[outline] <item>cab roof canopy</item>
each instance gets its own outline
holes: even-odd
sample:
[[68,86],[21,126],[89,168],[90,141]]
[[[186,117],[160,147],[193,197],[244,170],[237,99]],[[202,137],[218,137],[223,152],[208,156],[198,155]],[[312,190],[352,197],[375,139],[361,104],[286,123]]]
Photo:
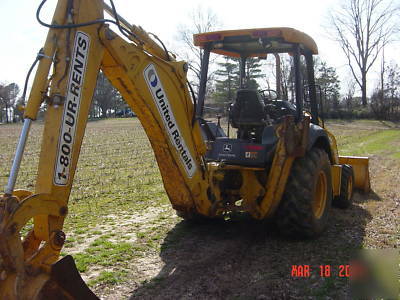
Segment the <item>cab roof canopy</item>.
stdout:
[[294,44],[299,44],[302,52],[311,52],[311,54],[318,54],[318,49],[314,40],[306,34],[293,28],[280,27],[270,28],[247,29],[220,31],[197,34],[194,35],[194,45],[203,48],[210,47],[211,52],[232,57],[265,57],[269,53],[288,53],[292,52]]

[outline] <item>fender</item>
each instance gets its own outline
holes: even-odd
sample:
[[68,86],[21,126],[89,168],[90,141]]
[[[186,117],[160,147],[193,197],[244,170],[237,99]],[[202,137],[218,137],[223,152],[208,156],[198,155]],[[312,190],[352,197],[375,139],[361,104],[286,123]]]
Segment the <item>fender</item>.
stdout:
[[310,123],[309,134],[309,138],[307,147],[307,151],[309,151],[312,147],[316,147],[324,149],[327,152],[330,159],[333,164],[333,160],[334,161],[332,156],[331,145],[327,132],[321,127],[317,125]]

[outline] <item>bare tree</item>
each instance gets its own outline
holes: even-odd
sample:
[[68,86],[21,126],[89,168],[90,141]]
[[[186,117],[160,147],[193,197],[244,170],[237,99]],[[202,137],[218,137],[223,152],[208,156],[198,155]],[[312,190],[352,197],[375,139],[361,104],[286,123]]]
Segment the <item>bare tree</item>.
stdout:
[[119,93],[111,84],[102,72],[100,72],[97,79],[97,83],[93,98],[93,102],[101,109],[101,117],[106,119],[107,115],[107,111],[115,107],[115,102],[120,100]]
[[399,67],[396,63],[392,63],[386,66],[382,62],[381,76],[381,80],[379,84],[376,88],[371,98],[371,108],[375,115],[378,119],[395,120],[399,120],[400,96],[400,74]]
[[[284,55],[280,57],[280,69],[281,75],[280,82],[281,98],[284,100],[289,100],[291,81],[291,59],[290,57],[286,55],[285,57]],[[293,103],[293,98],[292,101]]]
[[340,45],[347,58],[351,72],[362,92],[362,105],[367,106],[367,75],[372,66],[376,61],[379,54],[383,47],[390,42],[393,35],[397,30],[396,26],[395,18],[398,13],[399,8],[394,5],[392,1],[382,0],[346,0],[339,9],[331,11],[330,19],[335,39]]
[[[18,85],[15,83],[11,83],[9,84],[0,84],[0,111],[4,111],[5,119],[6,123],[10,122],[11,111],[15,110],[14,109],[14,104],[16,103],[18,96],[20,90],[19,89]],[[13,112],[12,115],[14,115]]]
[[[201,66],[203,59],[203,50],[200,48],[193,45],[193,34],[208,32],[217,30],[220,25],[216,14],[209,8],[205,9],[200,6],[193,10],[189,17],[192,23],[179,26],[177,40],[182,43],[186,50],[180,52],[180,56],[189,63],[189,68],[195,77],[192,81],[193,86],[198,90],[201,73]],[[213,76],[213,72],[209,71],[208,78],[208,82]]]
[[356,83],[354,79],[352,78],[350,78],[350,79],[346,81],[345,87],[345,91],[344,100],[347,111],[351,111],[354,105],[354,96],[356,89]]

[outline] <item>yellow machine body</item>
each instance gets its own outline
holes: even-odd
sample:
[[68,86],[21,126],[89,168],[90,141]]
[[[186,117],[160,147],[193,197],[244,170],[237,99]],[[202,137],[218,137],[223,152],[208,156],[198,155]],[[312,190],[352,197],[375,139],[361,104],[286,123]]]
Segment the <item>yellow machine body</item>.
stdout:
[[[0,200],[0,299],[30,299],[64,297],[75,299],[86,299],[95,298],[79,278],[74,281],[63,273],[74,277],[73,262],[65,260],[58,261],[65,238],[63,227],[64,220],[68,213],[68,201],[79,156],[97,76],[101,69],[139,118],[151,143],[159,167],[166,192],[174,209],[181,213],[215,217],[236,209],[247,212],[257,219],[264,219],[273,215],[281,200],[292,165],[296,158],[304,156],[307,146],[310,118],[306,117],[300,122],[294,122],[293,117],[287,117],[274,128],[278,141],[270,170],[262,183],[257,179],[266,169],[205,161],[204,156],[208,148],[202,137],[200,125],[195,119],[195,105],[188,89],[186,76],[187,66],[185,62],[175,61],[174,56],[157,44],[143,29],[122,22],[119,26],[129,33],[124,39],[114,32],[102,21],[104,10],[114,12],[100,0],[59,0],[54,15],[43,50],[25,110],[25,122],[35,120],[42,104],[47,104],[38,173],[34,191],[16,190],[5,194]],[[341,164],[350,164],[354,167],[355,186],[369,191],[368,158],[338,157],[335,143],[331,143],[333,194],[340,194]],[[225,171],[234,169],[241,173],[244,182],[238,190],[232,192],[244,201],[239,208],[220,205],[222,197],[219,182],[224,181]],[[262,29],[263,34],[278,34],[292,42],[303,43],[317,54],[317,47],[311,38],[299,32],[284,28]],[[21,230],[33,218],[34,227],[26,236],[21,237]],[[206,35],[195,37],[196,44],[202,46],[202,39],[207,39]],[[68,26],[87,22],[92,23],[85,26]],[[222,36],[238,32],[218,32]]]

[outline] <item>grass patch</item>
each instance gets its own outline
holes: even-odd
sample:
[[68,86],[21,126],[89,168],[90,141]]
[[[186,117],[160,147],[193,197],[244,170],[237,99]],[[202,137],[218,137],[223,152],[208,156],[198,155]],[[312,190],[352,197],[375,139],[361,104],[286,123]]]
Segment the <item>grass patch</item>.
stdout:
[[389,153],[392,155],[399,156],[399,149],[397,143],[400,139],[400,130],[383,130],[375,132],[365,134],[358,137],[353,137],[348,139],[347,143],[338,146],[342,146],[339,149],[341,154],[348,155],[367,155],[376,154],[384,152]]
[[89,281],[88,284],[91,288],[92,287],[98,284],[105,285],[115,285],[123,282],[127,279],[128,272],[123,270],[119,270],[121,271],[102,271],[97,278]]
[[397,151],[397,152],[392,155],[392,158],[400,160],[400,150]]
[[77,267],[80,272],[86,272],[91,265],[109,266],[120,265],[124,265],[128,261],[135,255],[135,251],[132,244],[124,242],[118,243],[111,242],[105,238],[99,238],[94,241],[83,253],[79,253],[74,255],[76,262]]

